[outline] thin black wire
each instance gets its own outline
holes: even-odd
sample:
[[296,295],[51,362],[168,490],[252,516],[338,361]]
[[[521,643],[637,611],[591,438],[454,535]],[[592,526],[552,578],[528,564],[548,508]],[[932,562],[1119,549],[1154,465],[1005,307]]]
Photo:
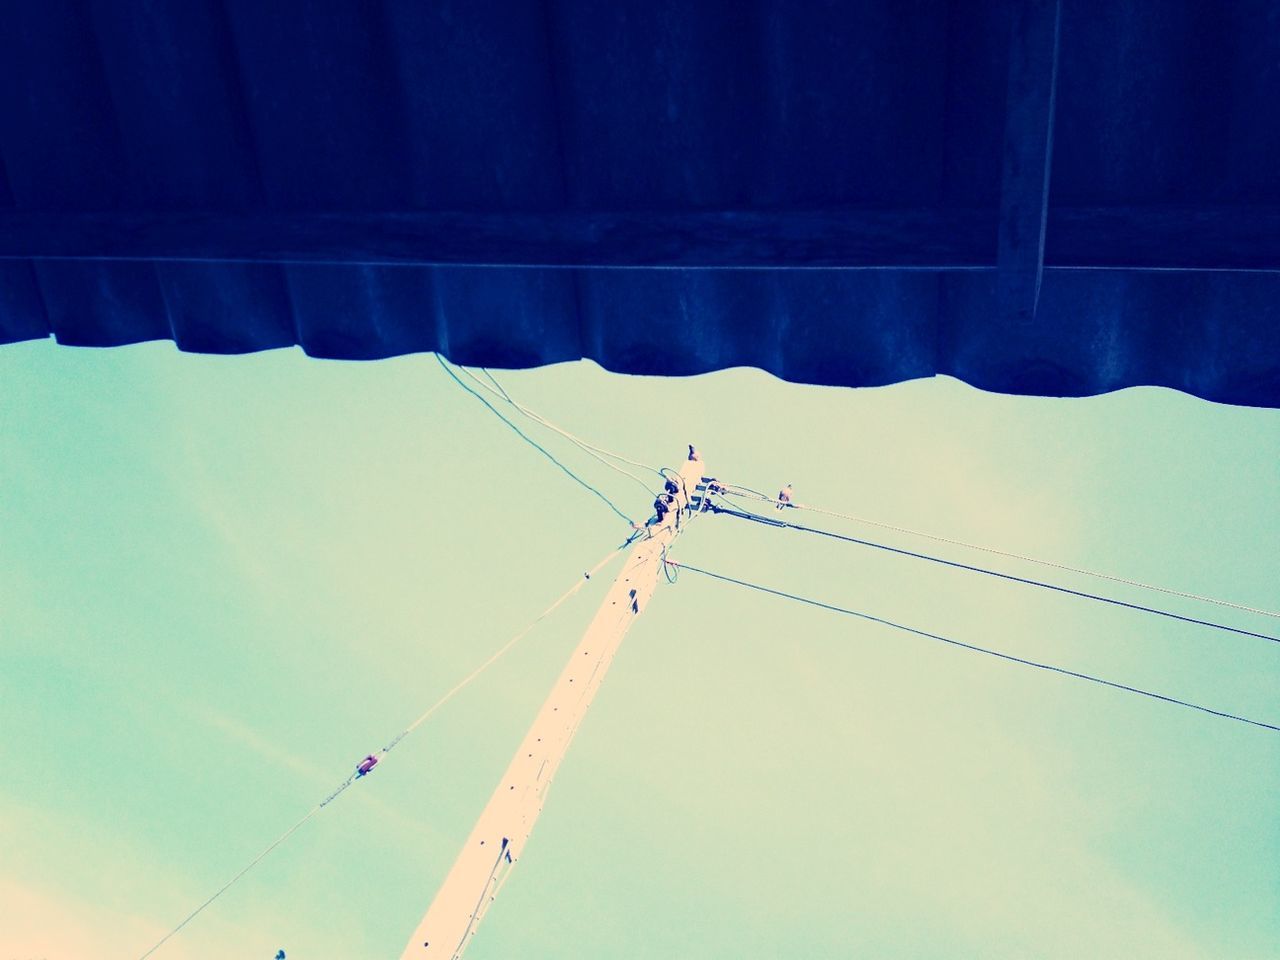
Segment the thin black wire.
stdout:
[[928,561],[952,567],[1096,601],[1241,635],[1280,643],[1279,637],[1179,614],[1173,612],[997,571],[829,531],[760,516],[750,512],[713,505],[711,511],[775,527],[796,530]]
[[[385,757],[401,742],[486,671],[538,625],[578,592],[591,577],[609,564],[626,545],[626,543],[608,553],[550,606],[486,660],[450,689],[382,748],[378,756]],[[358,773],[352,773],[333,791],[273,842],[139,958],[145,960],[178,933],[272,852],[361,778]]]
[[187,916],[141,956],[138,960],[145,960],[178,933],[259,863],[353,784],[357,778],[351,775],[325,799],[316,805],[284,833],[271,843],[235,875]]
[[491,373],[488,369],[482,367],[481,370],[485,376],[499,392],[507,402],[514,406],[515,402],[507,392]]
[[1278,732],[1279,726],[1218,710],[1165,695],[1079,672],[959,641],[868,614],[723,575],[685,564],[667,560],[666,562],[678,568],[719,580],[838,613],[856,617],[926,638],[1012,662],[1091,682],[1243,723]]
[[458,377],[445,363],[438,353],[434,355],[442,368],[459,386],[478,400],[527,443],[541,453],[574,481],[603,501],[615,514],[628,524],[632,523],[631,518],[621,511],[614,502],[599,490],[585,481],[547,450],[522,431],[519,427],[505,416],[482,395],[471,388]]
[[[930,533],[872,519],[827,509],[814,505],[788,501],[784,505],[790,508],[811,511],[821,515],[872,526],[934,541],[1077,574],[1177,597],[1234,609],[1257,615],[1280,619],[1280,612],[1260,608],[1219,598],[1171,588],[1068,564]],[[746,487],[725,483],[722,492],[728,496],[748,498],[778,504],[779,500]]]
[[[772,501],[776,499],[758,490],[735,483],[729,485],[735,489],[745,491],[754,495],[766,501]],[[731,495],[733,491],[729,491]]]

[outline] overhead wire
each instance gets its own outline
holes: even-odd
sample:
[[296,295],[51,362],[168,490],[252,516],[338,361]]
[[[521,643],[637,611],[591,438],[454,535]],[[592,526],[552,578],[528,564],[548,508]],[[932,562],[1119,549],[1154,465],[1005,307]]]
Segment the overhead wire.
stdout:
[[167,933],[149,949],[139,957],[139,960],[146,960],[222,895],[253,868],[309,821],[329,802],[344,791],[354,780],[354,776],[349,778],[323,802],[316,805],[291,827],[273,841],[241,870]]
[[528,444],[541,453],[569,477],[602,501],[619,517],[630,525],[635,522],[601,491],[584,480],[549,451],[530,437],[495,407],[483,396],[470,387],[459,378],[439,354],[434,354],[441,367],[460,387],[480,402]]
[[1021,657],[1000,651],[967,643],[859,611],[780,590],[706,570],[692,565],[667,560],[665,562],[682,570],[837,613],[852,616],[976,653],[1094,683],[1242,723],[1280,733],[1280,726],[1231,713],[1156,692],[1105,679],[1101,677]]
[[[788,507],[832,517],[991,554],[1178,597],[1235,609],[1272,618],[1280,618],[1280,612],[1255,607],[1227,600],[1162,586],[1086,568],[1074,566],[1033,556],[974,543],[811,505],[792,501]],[[776,499],[751,488],[735,484],[724,484],[727,494],[741,496],[750,496],[765,502],[776,503]]]
[[526,417],[559,434],[610,469],[627,477],[642,487],[647,492],[651,492],[651,485],[633,473],[618,466],[604,457],[608,457],[662,475],[659,470],[651,466],[628,458],[586,441],[538,413],[516,401],[486,368],[480,368],[491,383],[486,383],[465,367],[457,368],[482,387],[497,395]]
[[481,371],[485,376],[509,403],[515,405],[516,402],[502,386],[488,369],[481,367]]
[[[680,569],[846,615],[850,615],[975,652],[1088,681],[1278,732],[1280,727],[1068,669],[969,644],[852,610],[665,559],[664,568],[672,582]],[[1280,642],[1280,638],[1126,602],[818,529],[712,505],[711,511],[778,527],[811,533],[1018,582],[1248,636]],[[1279,613],[1132,580],[794,502],[787,506],[968,548],[1173,595],[1279,618]],[[621,550],[616,547],[555,602],[389,741],[376,756],[385,756],[525,637],[533,628],[575,594]],[[664,476],[663,471],[588,442],[515,400],[487,368],[480,368],[489,384],[464,367],[457,368],[487,392],[494,394],[526,417],[560,435],[609,468],[624,475],[650,492],[649,483],[609,461],[606,457]],[[263,850],[138,959],[145,960],[355,782],[358,778],[354,773]],[[458,377],[441,355],[435,355],[442,368],[462,389],[471,394],[519,436],[580,485],[604,502],[616,515],[634,527],[634,523],[612,500],[580,477]],[[725,493],[775,502],[774,498],[743,485],[722,484]]]
[[736,510],[711,504],[710,511],[780,529],[789,529],[924,560],[946,566],[1078,597],[1244,636],[1280,643],[1279,637],[1185,615],[1178,613],[1015,575],[884,544],[822,529],[764,517],[749,511]]
[[[576,581],[574,585],[463,679],[457,683],[403,730],[389,741],[376,756],[381,759],[501,658],[540,623],[581,590],[590,579],[617,557],[630,541],[613,549]],[[333,791],[273,841],[212,895],[197,907],[141,956],[138,960],[146,960],[228,890],[323,809],[345,792],[359,777],[352,773]]]
[[597,573],[611,562],[633,539],[629,538],[622,545],[612,550],[591,568],[569,589],[524,628],[462,680],[398,734],[381,751],[382,755],[387,754],[406,737],[411,734],[458,693],[503,656],[539,624],[579,591]]
[[638,461],[584,440],[511,397],[487,368],[481,368],[488,378],[509,402],[523,413],[562,435],[582,447],[602,454],[620,462],[652,472],[659,472],[651,465]]

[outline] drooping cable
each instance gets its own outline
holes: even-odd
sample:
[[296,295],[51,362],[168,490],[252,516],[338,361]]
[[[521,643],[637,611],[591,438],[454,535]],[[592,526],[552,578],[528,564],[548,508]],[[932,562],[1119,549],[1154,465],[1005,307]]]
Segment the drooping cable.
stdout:
[[1280,733],[1280,726],[1215,709],[1177,698],[1084,673],[956,640],[869,614],[742,580],[686,564],[667,560],[671,564],[682,570],[841,614],[852,616],[956,647],[994,657],[1007,661],[1083,680],[1227,719]]
[[527,415],[583,447],[605,455],[623,463],[656,473],[657,469],[651,465],[624,456],[615,452],[583,440],[537,412],[514,400],[487,368],[480,368],[508,402]]
[[[627,544],[613,549],[576,581],[574,585],[474,670],[436,701],[407,727],[388,742],[376,756],[383,758],[402,741],[495,663],[539,624],[579,591],[597,573],[617,557]],[[358,776],[352,773],[339,786],[272,842],[212,895],[197,907],[141,956],[138,960],[146,960],[270,854],[303,826],[356,782]]]
[[606,566],[632,541],[630,537],[624,544],[614,549],[583,575],[574,585],[478,667],[452,688],[439,700],[420,715],[407,727],[393,738],[381,752],[382,756],[387,754],[406,737],[412,733],[459,692],[502,657],[540,623],[580,590],[597,573]]
[[501,394],[505,400],[515,406],[516,402],[502,386],[488,369],[482,367],[481,370],[485,376]]
[[611,500],[603,493],[580,477],[545,448],[530,437],[496,408],[483,396],[470,387],[459,378],[439,354],[434,354],[441,367],[457,385],[474,397],[527,443],[542,454],[573,480],[605,503],[617,516],[630,525],[634,522]]
[[652,485],[604,457],[607,456],[658,473],[656,469],[629,459],[583,440],[557,424],[516,401],[487,369],[480,368],[492,385],[486,384],[465,367],[458,367],[462,372],[484,388],[498,395],[524,416],[564,437],[588,455],[610,469],[630,479],[647,492],[652,492]]
[[647,492],[652,492],[652,485],[633,473],[618,466],[604,457],[609,457],[661,475],[660,471],[653,467],[640,463],[588,442],[584,440],[543,416],[516,401],[487,369],[480,368],[491,383],[486,383],[465,367],[457,368],[483,388],[500,397],[523,415],[567,439],[586,453],[610,469],[630,479]]
[[[995,555],[1178,597],[1230,608],[1268,617],[1280,618],[1280,612],[1250,606],[1222,599],[1166,587],[1032,556],[973,543],[798,502],[791,502],[788,507],[919,537],[937,542],[971,549]],[[728,495],[747,497],[776,504],[776,499],[751,488],[735,484],[725,484]]]
[[283,843],[312,818],[329,802],[340,794],[354,782],[354,777],[350,777],[332,793],[327,800],[315,806],[292,826],[277,838],[243,868],[142,955],[138,960],[145,960],[179,932],[275,849]]
[[981,574],[1116,606],[1236,634],[1280,643],[1280,637],[1274,636],[1188,616],[1160,609],[1001,572],[829,531],[765,517],[749,512],[713,505],[711,511],[777,528],[794,530],[936,563],[953,568]]

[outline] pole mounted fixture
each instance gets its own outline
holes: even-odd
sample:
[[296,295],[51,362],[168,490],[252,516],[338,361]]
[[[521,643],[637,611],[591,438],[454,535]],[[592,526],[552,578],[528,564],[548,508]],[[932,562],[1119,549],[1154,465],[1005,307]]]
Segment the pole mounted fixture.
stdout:
[[621,570],[530,728],[422,920],[403,951],[402,960],[451,960],[460,957],[474,936],[479,923],[523,851],[556,773],[629,627],[649,603],[664,567],[665,553],[705,501],[704,466],[693,446],[679,473],[671,472],[657,502],[657,517],[640,532]]

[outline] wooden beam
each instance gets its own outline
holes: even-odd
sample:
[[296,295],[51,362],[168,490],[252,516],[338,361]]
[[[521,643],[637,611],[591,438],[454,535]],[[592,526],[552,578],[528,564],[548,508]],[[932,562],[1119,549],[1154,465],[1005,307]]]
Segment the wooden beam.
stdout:
[[219,261],[609,268],[698,267],[733,268],[903,267],[928,269],[977,267],[991,264],[993,215],[979,211],[890,210],[886,211],[784,212],[725,211],[669,214],[597,213],[503,213],[425,212],[293,214],[56,213],[0,212],[0,258]]
[[1280,272],[1280,208],[1256,207],[1152,207],[1148,208],[1072,208],[1049,211],[1044,258],[1046,269],[1115,269]]
[[997,302],[1001,321],[1012,327],[1035,319],[1044,265],[1060,28],[1060,0],[1019,0],[1013,7],[1002,166],[1002,184],[997,246]]
[[[471,942],[478,926],[513,867],[519,861],[559,768],[628,630],[649,603],[663,573],[665,553],[691,519],[693,492],[702,479],[702,461],[686,460],[676,480],[674,509],[649,527],[633,547],[617,577],[511,761],[422,920],[405,946],[401,960],[457,960]],[[552,903],[550,913],[565,906]]]
[[[832,212],[730,211],[677,214],[601,213],[494,214],[406,212],[377,214],[50,213],[0,210],[0,260],[160,261],[632,269],[878,269],[969,270],[997,268],[996,211],[966,210],[849,210]],[[1031,229],[1031,239],[1015,244],[1007,233],[1006,268],[1026,263],[1026,276],[1036,276],[1043,241],[1043,269],[1280,270],[1280,208],[1128,208],[1049,209],[1045,223]]]

